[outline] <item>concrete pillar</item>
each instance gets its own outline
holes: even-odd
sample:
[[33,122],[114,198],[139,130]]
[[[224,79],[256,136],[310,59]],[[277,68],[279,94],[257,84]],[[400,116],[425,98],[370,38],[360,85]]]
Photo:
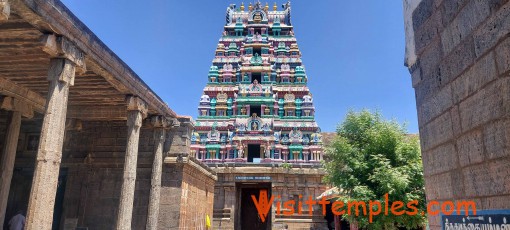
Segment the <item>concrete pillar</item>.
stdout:
[[127,114],[128,112],[127,121],[128,131],[126,151],[124,166],[123,180],[121,189],[121,193],[119,207],[116,225],[116,230],[126,230],[131,229],[131,225],[135,188],[137,165],[137,157],[138,153],[140,129],[142,125],[142,121],[146,115],[147,111],[147,105],[143,100],[135,96],[127,96],[128,108]]
[[10,115],[3,151],[3,155],[0,164],[1,173],[0,178],[0,227],[4,223],[9,192],[12,177],[16,154],[17,145],[18,141],[21,122],[21,112],[17,111],[12,111]]
[[49,87],[46,104],[46,109],[41,130],[40,141],[36,159],[36,164],[29,201],[27,220],[25,229],[30,230],[39,230],[52,229],[53,213],[56,191],[61,160],[66,117],[69,87],[74,84],[75,68],[75,64],[69,60],[64,58],[55,58],[50,60],[50,67],[48,73]]
[[154,128],[154,157],[152,170],[151,185],[147,219],[146,228],[148,230],[156,230],[158,226],[159,209],[160,199],[161,181],[163,158],[163,150],[165,138],[165,129],[168,125],[166,118],[162,116],[155,116],[151,118],[151,123]]

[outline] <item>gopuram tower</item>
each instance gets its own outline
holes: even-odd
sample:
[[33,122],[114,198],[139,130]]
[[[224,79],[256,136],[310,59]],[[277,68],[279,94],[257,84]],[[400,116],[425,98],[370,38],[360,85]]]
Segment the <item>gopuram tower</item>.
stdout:
[[[225,26],[208,73],[207,84],[200,99],[195,127],[191,140],[191,154],[218,172],[218,181],[215,187],[214,213],[213,220],[215,229],[268,229],[287,226],[291,229],[326,226],[319,206],[313,206],[314,213],[292,216],[278,215],[275,210],[276,199],[265,223],[261,222],[250,195],[259,195],[261,190],[267,191],[269,195],[280,196],[281,203],[289,200],[302,201],[319,196],[326,188],[322,181],[324,173],[321,167],[323,156],[321,134],[315,119],[315,109],[312,96],[307,85],[309,79],[305,71],[291,21],[291,7],[289,2],[283,5],[280,11],[276,5],[270,7],[257,2],[239,6],[231,5],[227,8]],[[308,210],[308,206],[303,205],[303,210]]]

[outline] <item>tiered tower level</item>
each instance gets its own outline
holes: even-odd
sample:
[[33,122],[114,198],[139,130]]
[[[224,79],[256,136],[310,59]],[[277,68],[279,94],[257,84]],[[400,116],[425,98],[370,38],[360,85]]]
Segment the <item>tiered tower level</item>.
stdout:
[[291,22],[291,8],[289,3],[283,4],[283,10],[278,11],[276,4],[272,8],[257,2],[246,7],[242,5],[238,8],[233,4],[227,8],[226,19],[223,34],[219,40],[208,76],[208,80],[198,107],[198,115],[192,137],[192,154],[205,163],[211,164],[228,162],[249,163],[262,163],[319,164],[323,155],[320,130],[314,118],[315,112],[312,95],[307,87],[308,77],[301,59],[301,53],[298,47]]

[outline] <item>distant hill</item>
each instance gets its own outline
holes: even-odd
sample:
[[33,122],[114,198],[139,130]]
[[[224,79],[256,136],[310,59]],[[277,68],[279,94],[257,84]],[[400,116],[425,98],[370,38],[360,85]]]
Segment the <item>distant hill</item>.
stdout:
[[324,146],[329,145],[336,135],[337,135],[336,132],[322,132],[321,135],[322,133],[322,138],[323,144]]
[[[322,135],[323,145],[326,146],[330,144],[333,140],[336,135],[337,135],[336,132],[323,132],[321,133]],[[405,134],[409,137],[415,137],[420,136],[417,134]]]

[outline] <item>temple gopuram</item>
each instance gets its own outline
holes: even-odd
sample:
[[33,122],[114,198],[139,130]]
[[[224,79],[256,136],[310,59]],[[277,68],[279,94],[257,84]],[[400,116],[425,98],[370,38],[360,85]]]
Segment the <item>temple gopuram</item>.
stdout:
[[[232,4],[227,9],[224,30],[216,48],[215,55],[208,73],[207,84],[204,89],[198,107],[198,115],[191,138],[191,155],[211,167],[219,176],[215,188],[214,213],[213,223],[215,229],[261,229],[283,228],[296,229],[322,229],[326,224],[318,205],[313,207],[314,213],[285,215],[275,210],[285,210],[284,206],[276,207],[277,199],[281,204],[289,200],[294,200],[296,205],[304,199],[318,196],[327,189],[322,182],[324,172],[321,166],[323,154],[320,130],[315,120],[315,111],[312,94],[307,86],[308,78],[303,64],[291,21],[291,10],[290,1],[282,5],[282,10],[278,10],[276,2],[272,9],[266,4],[256,3],[238,7]],[[251,195],[259,195],[262,190],[276,197],[267,220],[262,222],[259,217]],[[303,210],[308,210],[308,206],[303,204]]]

